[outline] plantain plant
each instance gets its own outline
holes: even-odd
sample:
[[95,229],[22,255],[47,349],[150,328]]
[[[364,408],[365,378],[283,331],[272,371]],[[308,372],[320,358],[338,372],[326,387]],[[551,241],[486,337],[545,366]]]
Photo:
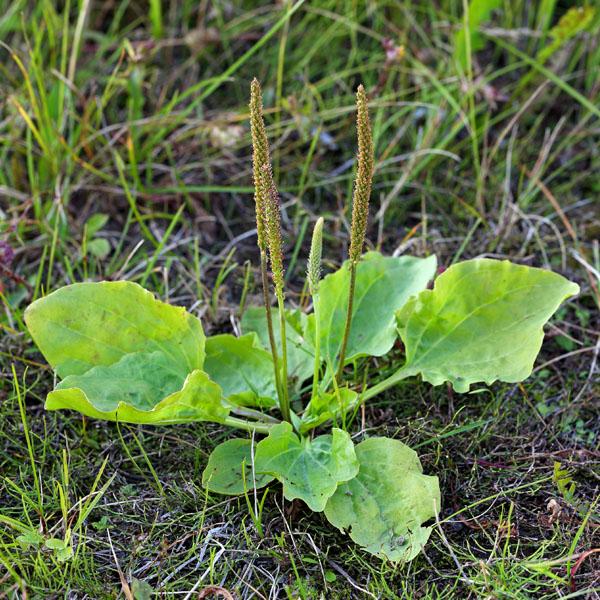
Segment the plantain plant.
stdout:
[[[182,308],[162,303],[137,284],[128,281],[79,283],[64,287],[30,304],[24,316],[31,335],[61,381],[46,398],[46,409],[73,409],[91,417],[123,422],[155,424],[209,421],[247,432],[245,437],[235,437],[215,446],[202,477],[204,487],[219,494],[243,494],[279,481],[288,500],[299,498],[368,551],[390,561],[412,560],[428,540],[432,527],[427,525],[441,505],[438,477],[423,474],[417,454],[399,440],[373,436],[355,445],[346,427],[361,404],[407,378],[418,376],[436,386],[448,381],[457,392],[467,392],[473,382],[519,382],[529,376],[543,339],[543,326],[564,299],[578,292],[577,285],[552,272],[484,258],[457,263],[442,273],[428,290],[437,268],[436,257],[386,257],[375,251],[362,255],[374,161],[366,93],[361,85],[357,91],[359,156],[353,198],[349,260],[336,271],[321,279],[323,218],[316,221],[306,274],[313,308],[309,314],[285,306],[279,199],[271,171],[259,83],[252,81],[250,102],[257,233],[265,306],[248,308],[241,319],[242,337],[225,334],[205,337],[200,320]],[[362,357],[381,357],[401,338],[406,355],[389,376],[364,384],[352,366]],[[270,267],[277,308],[272,307],[268,268]]]

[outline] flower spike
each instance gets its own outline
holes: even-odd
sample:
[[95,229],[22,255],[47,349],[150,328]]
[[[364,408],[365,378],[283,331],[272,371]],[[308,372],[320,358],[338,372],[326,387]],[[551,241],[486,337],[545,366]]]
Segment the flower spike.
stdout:
[[265,165],[269,164],[269,151],[265,125],[262,115],[263,106],[261,89],[258,81],[255,77],[251,84],[250,117],[253,152],[253,178],[255,190],[255,203],[256,213],[258,246],[261,251],[265,251],[267,243],[265,229],[264,218],[266,198],[266,191],[262,186],[262,170]]
[[352,320],[357,266],[362,253],[368,218],[369,202],[374,163],[372,138],[368,110],[366,93],[364,87],[360,85],[357,91],[357,106],[358,110],[357,121],[358,143],[358,165],[354,188],[349,259],[350,281],[346,321],[336,376],[338,384],[340,383],[344,366],[346,349],[350,333]]
[[264,222],[271,266],[273,280],[277,296],[283,295],[284,278],[282,241],[280,223],[280,201],[278,193],[274,183],[271,165],[268,163],[262,166],[262,179],[261,186],[265,191],[266,195],[264,207]]
[[315,295],[318,291],[321,274],[322,238],[323,225],[324,221],[323,217],[319,217],[314,228],[308,262],[307,276],[309,285],[309,290],[311,295]]
[[310,293],[313,299],[313,308],[315,320],[315,336],[314,340],[315,358],[311,398],[315,397],[318,391],[318,386],[321,358],[320,348],[321,334],[320,320],[319,297],[318,293],[321,274],[322,238],[323,225],[324,221],[323,217],[319,217],[314,228],[308,262],[307,276]]
[[358,165],[354,188],[353,201],[350,250],[349,254],[351,267],[356,265],[360,261],[367,226],[372,177],[374,160],[373,155],[373,144],[365,89],[361,84],[357,91],[357,106],[358,110],[357,121],[358,145]]
[[[250,116],[253,151],[253,176],[255,191],[255,205],[257,228],[257,240],[260,253],[261,274],[265,306],[267,327],[274,371],[276,389],[283,418],[291,423],[287,385],[281,378],[277,347],[274,336],[268,280],[267,248],[269,243],[269,237],[266,220],[268,215],[273,215],[276,223],[272,237],[276,239],[279,232],[279,254],[269,249],[272,265],[279,261],[279,269],[273,267],[274,277],[278,294],[278,303],[281,320],[283,301],[283,258],[281,248],[281,236],[279,230],[279,210],[277,193],[274,189],[273,180],[270,168],[268,143],[264,121],[262,117],[262,98],[260,86],[258,81],[255,77],[251,84]],[[287,360],[284,336],[282,343],[282,353],[283,373],[287,374]],[[265,186],[265,171],[270,177],[270,183]],[[285,331],[284,320],[281,325],[281,332]],[[269,204],[268,198],[274,195],[274,199]],[[281,276],[275,277],[275,272],[280,272]],[[273,187],[273,193],[269,193],[270,187]]]

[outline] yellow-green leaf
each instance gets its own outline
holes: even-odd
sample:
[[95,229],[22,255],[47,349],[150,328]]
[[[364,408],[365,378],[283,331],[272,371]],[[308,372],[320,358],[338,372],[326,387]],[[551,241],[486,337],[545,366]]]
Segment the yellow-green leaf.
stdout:
[[[434,255],[424,259],[406,256],[398,257],[383,257],[379,252],[369,252],[363,256],[357,267],[352,325],[346,352],[346,363],[362,355],[381,356],[391,349],[396,338],[394,325],[395,311],[399,310],[411,296],[425,289],[428,283],[434,276],[437,262]],[[321,355],[325,360],[328,356],[335,367],[342,344],[346,318],[350,277],[347,262],[340,269],[324,278],[319,287],[321,326]],[[315,317],[312,313],[309,317],[306,333],[308,339],[315,340]]]
[[250,439],[234,438],[218,445],[212,452],[202,477],[203,486],[213,492],[231,495],[239,495],[250,489],[263,487],[273,480],[273,476],[262,473],[257,473],[252,467],[252,444]]
[[437,385],[449,380],[457,392],[467,392],[471,383],[482,381],[490,385],[493,381],[520,382],[529,376],[543,340],[543,326],[565,298],[577,293],[580,287],[553,272],[490,259],[474,259],[454,265],[437,278],[433,290],[425,290],[415,298],[411,298],[398,313],[399,331],[406,348],[406,363],[400,371],[403,376],[422,374],[424,380]]
[[266,473],[275,477],[282,482],[285,497],[289,500],[300,498],[314,511],[322,511],[328,499],[335,491],[339,483],[353,478],[358,471],[358,463],[354,450],[354,446],[347,433],[339,429],[334,428],[331,435],[324,435],[311,440],[307,438],[299,439],[288,422],[284,422],[270,429],[269,436],[257,444],[255,459],[255,468],[257,472]]
[[74,409],[87,416],[121,422],[158,424],[202,421],[223,422],[230,410],[223,405],[221,389],[203,371],[195,370],[177,385],[178,378],[163,361],[164,355],[157,352],[149,354],[139,353],[128,355],[110,367],[95,367],[82,376],[70,376],[60,383],[55,390],[47,396],[46,409]]
[[431,527],[422,527],[423,523],[435,516],[435,509],[440,509],[440,491],[437,477],[423,475],[421,464],[415,452],[399,441],[386,438],[371,438],[359,444],[355,448],[360,467],[356,477],[340,485],[325,507],[325,515],[332,524],[342,530],[349,530],[350,537],[369,552],[392,561],[411,560],[418,554],[430,535]]
[[228,334],[224,334],[207,338],[205,346],[206,355],[204,369],[217,384],[222,388],[224,396],[232,403],[243,406],[270,407],[277,405],[277,395],[272,357],[269,353],[255,345],[256,337],[254,333],[237,338]]
[[25,321],[34,340],[50,364],[61,377],[80,375],[92,367],[111,365],[130,353],[139,352],[149,353],[160,351],[182,365],[189,372],[202,368],[204,357],[204,336],[200,321],[181,307],[175,307],[156,300],[152,294],[137,284],[125,281],[115,282],[81,283],[66,286],[32,303],[25,311]]
[[304,434],[329,420],[333,420],[334,426],[343,423],[344,419],[351,416],[360,399],[359,395],[355,391],[345,388],[340,388],[339,394],[335,392],[329,393],[320,393],[313,397],[303,412],[300,423],[300,434]]

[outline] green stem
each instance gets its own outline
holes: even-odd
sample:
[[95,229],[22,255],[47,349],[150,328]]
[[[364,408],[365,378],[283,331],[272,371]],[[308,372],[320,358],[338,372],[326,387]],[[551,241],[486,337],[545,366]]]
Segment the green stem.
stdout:
[[404,366],[394,373],[394,374],[380,382],[374,386],[365,390],[362,396],[363,402],[398,384],[402,380],[416,374],[415,370],[407,369],[405,364]]
[[270,430],[275,424],[263,423],[244,420],[229,416],[225,419],[223,423],[231,427],[244,430],[249,432],[253,432],[265,434],[268,434]]
[[354,296],[355,292],[356,272],[356,264],[351,265],[350,280],[350,284],[346,322],[342,346],[340,354],[336,377],[339,384],[340,383],[343,370],[346,351],[349,336],[351,328]]
[[277,290],[277,295],[280,320],[281,339],[282,351],[282,370],[283,374],[282,391],[283,401],[281,404],[281,410],[283,418],[293,426],[290,413],[289,395],[287,381],[287,348],[286,327],[284,307],[283,296],[282,290]]
[[252,409],[248,407],[236,405],[232,403],[230,406],[232,412],[239,416],[257,420],[258,421],[263,421],[268,423],[277,424],[281,423],[280,420],[270,415],[265,414],[257,410]]
[[316,395],[320,368],[320,319],[319,298],[318,293],[313,295],[313,302],[315,322],[315,358],[313,382],[311,398]]
[[273,329],[269,291],[268,270],[266,253],[262,248],[260,253],[262,280],[267,323],[269,339],[273,361],[275,378],[276,389],[279,401],[280,407],[282,406],[283,402],[282,388],[280,379],[278,361],[278,354]]

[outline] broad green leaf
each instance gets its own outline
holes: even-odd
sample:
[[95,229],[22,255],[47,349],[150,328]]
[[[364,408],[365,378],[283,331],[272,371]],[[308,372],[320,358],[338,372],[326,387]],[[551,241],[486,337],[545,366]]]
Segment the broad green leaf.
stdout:
[[316,427],[329,420],[333,420],[335,425],[343,423],[346,417],[351,417],[353,412],[360,400],[359,395],[355,392],[346,388],[339,389],[339,396],[335,392],[320,394],[312,398],[302,415],[300,427],[300,433],[303,435]]
[[435,509],[440,509],[440,491],[437,477],[423,475],[421,465],[416,453],[399,441],[386,438],[371,438],[355,446],[356,453],[360,466],[359,472],[355,478],[340,485],[325,507],[325,515],[332,524],[342,530],[349,530],[350,537],[369,552],[392,561],[411,560],[418,554],[430,535],[431,527],[422,527],[423,523],[435,516]]
[[204,371],[197,370],[183,378],[161,352],[129,354],[109,367],[94,367],[82,376],[69,376],[59,384],[55,390],[47,396],[46,409],[74,409],[90,417],[134,423],[169,423],[203,421],[223,422],[230,412],[223,404],[221,390]]
[[64,562],[72,558],[73,554],[73,550],[72,545],[69,545],[64,548],[56,551],[56,557],[59,562]]
[[[424,259],[406,256],[398,257],[383,257],[379,252],[368,252],[360,262],[357,268],[352,324],[346,355],[346,363],[362,355],[381,356],[391,349],[396,338],[395,323],[395,312],[405,304],[409,297],[425,289],[428,283],[434,276],[437,262],[435,256]],[[334,367],[341,349],[347,309],[350,274],[347,261],[339,270],[325,277],[321,283],[319,290],[321,318],[321,353],[324,360],[328,355]],[[306,338],[313,340],[315,336],[315,318],[313,313],[308,320]]]
[[70,536],[65,540],[58,538],[52,538],[45,540],[44,545],[49,549],[54,550],[54,555],[59,562],[64,562],[72,558],[73,552],[72,542],[70,540]]
[[427,290],[408,301],[398,314],[399,331],[406,348],[406,363],[399,372],[404,377],[421,373],[424,380],[436,385],[450,380],[456,392],[467,392],[471,383],[482,381],[490,385],[493,381],[520,382],[529,376],[543,340],[543,326],[565,298],[578,293],[579,287],[554,272],[488,259],[477,259],[455,264],[437,278],[433,290]]
[[324,435],[311,440],[307,438],[299,439],[289,423],[284,422],[270,429],[269,436],[257,444],[255,458],[255,471],[272,475],[282,482],[285,497],[289,500],[300,498],[314,511],[322,511],[328,499],[335,491],[339,483],[353,478],[358,471],[358,464],[354,450],[354,446],[347,433],[339,429],[334,428],[331,435]]
[[237,338],[228,334],[207,337],[205,347],[206,354],[204,369],[215,382],[222,388],[224,397],[232,403],[243,406],[271,407],[277,405],[277,396],[272,358],[270,354],[254,345],[256,335],[250,334]]
[[122,402],[134,406],[140,410],[148,411],[153,409],[161,400],[178,391],[183,387],[187,374],[179,365],[163,353],[157,351],[150,353],[134,353],[125,355],[122,359],[111,365],[94,367],[82,375],[69,375],[55,387],[55,392],[72,388],[79,388],[100,412],[109,412],[113,410]]
[[182,365],[187,372],[202,368],[204,357],[204,336],[200,321],[180,307],[174,307],[156,300],[152,294],[135,283],[124,281],[116,282],[80,283],[64,287],[32,303],[25,311],[25,321],[34,340],[48,361],[61,377],[72,375],[81,375],[91,367],[111,365],[130,353],[139,352],[149,353],[160,351]]
[[[303,335],[306,324],[306,315],[300,311],[289,310],[285,310],[288,366],[288,381],[293,380],[297,389],[301,383],[313,374],[315,352]],[[256,332],[264,349],[270,353],[270,345],[265,311],[264,307],[255,306],[247,308],[241,319],[241,327],[243,332]],[[271,312],[273,325],[273,332],[279,356],[282,356],[281,343],[281,334],[280,319],[278,310],[273,308]]]
[[252,458],[251,454],[252,448],[251,439],[235,438],[218,445],[212,452],[202,477],[202,485],[213,492],[232,495],[239,495],[253,488],[258,489],[268,484],[275,477],[262,473],[258,473],[252,470]]

